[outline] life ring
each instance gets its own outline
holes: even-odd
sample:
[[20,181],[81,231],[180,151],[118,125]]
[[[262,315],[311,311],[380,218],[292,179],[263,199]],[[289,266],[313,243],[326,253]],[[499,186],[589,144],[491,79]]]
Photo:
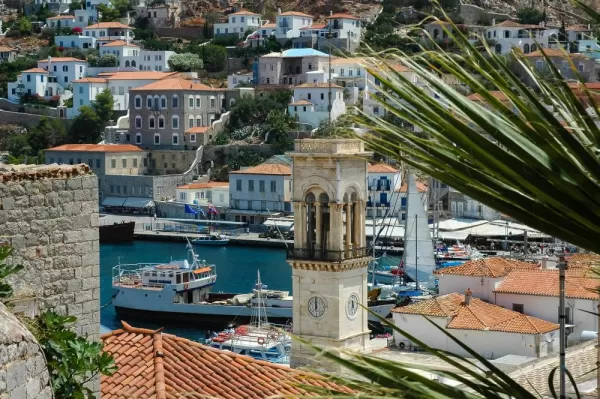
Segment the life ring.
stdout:
[[186,283],[184,285],[184,290],[187,290],[189,285],[190,284]]
[[260,345],[264,345],[265,341],[266,340],[262,337],[260,337],[257,339],[257,343]]
[[400,342],[399,344],[399,348],[402,349],[406,348],[405,347],[405,343],[404,342]]

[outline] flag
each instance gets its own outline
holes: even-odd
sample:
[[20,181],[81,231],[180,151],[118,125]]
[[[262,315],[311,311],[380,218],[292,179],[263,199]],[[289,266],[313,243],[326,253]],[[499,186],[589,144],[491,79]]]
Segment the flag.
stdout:
[[209,204],[208,207],[208,213],[211,214],[215,214],[215,215],[219,213],[215,206],[211,204]]
[[196,210],[193,209],[190,205],[186,204],[185,205],[185,213],[187,214],[189,214],[187,213],[196,215],[198,214]]

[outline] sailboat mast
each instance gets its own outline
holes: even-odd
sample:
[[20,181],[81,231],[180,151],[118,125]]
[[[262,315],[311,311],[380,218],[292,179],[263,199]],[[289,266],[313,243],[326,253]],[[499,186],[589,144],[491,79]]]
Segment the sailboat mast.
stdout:
[[261,316],[262,300],[262,285],[260,277],[260,270],[257,271],[258,275],[257,281],[258,287],[258,311],[257,315],[258,321],[258,327],[261,327],[261,320],[262,314]]
[[[418,250],[415,250],[415,282],[416,284],[415,287],[417,291],[419,289],[418,274]],[[418,226],[417,221],[418,217],[419,216],[415,215],[415,237],[417,241],[418,239],[418,233],[417,228]]]

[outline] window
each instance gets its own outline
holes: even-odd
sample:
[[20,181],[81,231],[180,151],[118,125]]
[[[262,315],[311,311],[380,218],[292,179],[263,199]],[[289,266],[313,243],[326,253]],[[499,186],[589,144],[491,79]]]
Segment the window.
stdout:
[[544,61],[542,60],[537,60],[536,63],[536,69],[541,70],[545,69],[544,68]]
[[196,126],[198,127],[202,126],[202,118],[198,116],[196,118]]
[[127,168],[127,160],[128,159],[124,158],[122,160],[122,168]]
[[513,302],[512,309],[513,311],[524,314],[524,305],[522,304],[514,304]]
[[191,95],[188,99],[188,108],[194,108],[194,99]]
[[237,179],[236,182],[236,191],[242,191],[242,181],[241,179]]
[[161,109],[166,109],[167,107],[167,100],[165,96],[162,96],[160,99],[160,105]]
[[93,166],[93,161],[92,159],[88,159],[87,165],[91,167]]
[[345,70],[344,69],[340,69],[340,75],[343,76],[344,76],[345,72]]
[[215,99],[216,98],[212,97],[210,99],[210,106],[211,108],[215,108]]
[[135,128],[142,128],[142,117],[138,115],[138,116],[135,117]]
[[66,65],[65,64],[62,68],[63,72],[68,72],[68,66]]
[[154,116],[150,116],[149,119],[149,125],[148,123],[149,128],[155,128],[155,120]]
[[136,110],[141,108],[142,100],[141,96],[137,95],[139,96],[136,96],[134,101]]
[[177,95],[173,95],[172,98],[172,108],[176,109],[177,107],[178,109],[178,97]]
[[186,199],[186,193],[182,192],[180,194],[180,200],[181,200],[185,201]]
[[241,16],[243,17],[240,17],[240,22],[243,23],[245,22],[245,17]]
[[151,96],[147,96],[147,108],[150,109],[152,108],[152,102],[153,104],[152,98]]
[[307,96],[308,100],[309,100],[313,99],[311,97],[311,93],[308,93]]
[[117,159],[113,158],[111,160],[111,168],[114,169],[116,168],[116,160]]
[[141,144],[142,142],[142,134],[140,133],[136,133],[136,144]]
[[44,77],[42,74],[40,77],[40,81],[43,82],[44,82]]
[[254,180],[249,180],[248,183],[248,190],[249,192],[253,192],[254,190]]
[[321,93],[320,95],[320,99],[323,100],[324,100],[324,93]]
[[160,145],[160,134],[156,133],[154,136],[154,144],[156,145]]
[[83,94],[83,86],[79,86],[79,94]]
[[276,182],[275,180],[271,180],[270,183],[270,191],[272,192],[276,192]]
[[69,82],[68,78],[66,75],[64,78],[64,82],[67,83]]
[[189,116],[188,124],[188,128],[190,128],[194,127],[194,118],[192,115],[190,118]]
[[191,143],[195,143],[196,141],[196,135],[194,134],[190,134],[190,141]]
[[265,181],[263,180],[259,180],[259,192],[265,192]]
[[110,193],[114,193],[114,186],[112,185],[110,185]]
[[200,96],[196,96],[196,108],[200,109],[201,107],[201,100]]
[[101,166],[101,161],[100,159],[96,159],[96,168],[100,168]]
[[165,119],[161,114],[158,119],[158,125],[159,129],[164,129],[165,127]]
[[379,114],[379,108],[378,106],[374,106],[373,109],[373,113],[377,115]]
[[28,74],[27,77],[27,82],[30,82],[31,80],[31,75]]
[[178,134],[174,133],[172,136],[172,144],[174,145],[178,145]]
[[124,86],[119,86],[119,95],[124,95]]
[[581,63],[580,64],[579,62],[578,67],[579,72],[585,72],[585,65]]
[[178,129],[179,127],[179,119],[177,115],[173,115],[172,118],[172,128],[174,129]]

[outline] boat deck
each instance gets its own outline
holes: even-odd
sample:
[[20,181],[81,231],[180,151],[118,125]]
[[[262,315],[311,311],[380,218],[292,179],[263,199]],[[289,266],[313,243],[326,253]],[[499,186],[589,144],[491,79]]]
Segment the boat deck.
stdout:
[[141,282],[130,282],[132,283],[125,282],[117,283],[113,283],[113,287],[117,287],[132,288],[143,289],[147,290],[160,291],[164,288],[162,286],[146,285],[141,284]]

